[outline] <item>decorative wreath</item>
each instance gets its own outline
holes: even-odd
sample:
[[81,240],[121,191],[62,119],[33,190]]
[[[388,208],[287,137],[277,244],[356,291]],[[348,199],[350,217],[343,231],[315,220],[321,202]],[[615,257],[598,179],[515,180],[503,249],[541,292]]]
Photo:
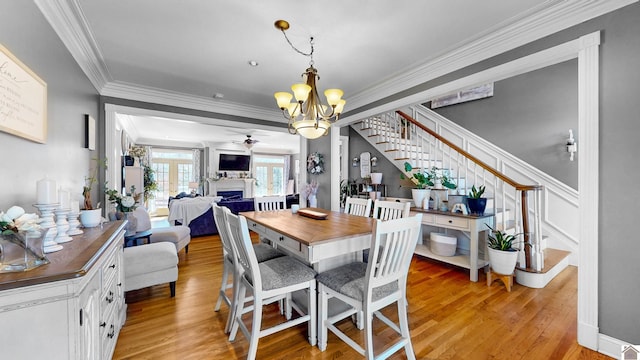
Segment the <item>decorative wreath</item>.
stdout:
[[324,172],[324,163],[323,156],[317,152],[316,152],[309,154],[307,158],[307,172],[313,174],[320,174]]

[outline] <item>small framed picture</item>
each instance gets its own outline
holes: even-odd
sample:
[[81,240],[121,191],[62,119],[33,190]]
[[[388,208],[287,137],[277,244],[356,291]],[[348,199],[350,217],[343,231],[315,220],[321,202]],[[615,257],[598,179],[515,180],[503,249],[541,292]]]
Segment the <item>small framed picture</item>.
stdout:
[[96,146],[96,121],[91,115],[85,114],[85,148],[91,150],[95,150]]

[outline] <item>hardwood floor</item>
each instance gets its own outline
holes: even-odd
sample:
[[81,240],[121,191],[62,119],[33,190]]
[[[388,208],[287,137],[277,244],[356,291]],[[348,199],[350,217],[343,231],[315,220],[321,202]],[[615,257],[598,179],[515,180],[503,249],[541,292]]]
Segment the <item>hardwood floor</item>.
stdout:
[[[418,359],[608,359],[611,358],[580,346],[576,343],[577,321],[577,269],[571,266],[563,272],[544,289],[531,289],[515,284],[510,294],[499,280],[488,287],[483,273],[477,283],[469,282],[468,271],[415,256],[411,266],[408,286],[409,318],[414,350]],[[193,238],[187,254],[180,252],[179,275],[175,298],[170,298],[169,285],[161,285],[126,293],[126,299],[128,304],[127,321],[120,334],[113,359],[245,359],[248,343],[240,331],[234,343],[230,343],[223,331],[229,309],[224,304],[219,312],[213,311],[222,272],[222,252],[219,238],[215,236]],[[361,357],[330,332],[327,351],[321,352],[307,342],[306,325],[300,325],[259,340],[257,359],[356,359]],[[395,334],[378,320],[374,320],[377,353],[384,348],[384,343]],[[276,323],[280,316],[276,305],[265,308],[265,323]],[[360,334],[349,321],[344,321],[341,326],[357,339]],[[405,359],[404,351],[396,354],[391,359]],[[394,307],[385,313],[394,317]]]

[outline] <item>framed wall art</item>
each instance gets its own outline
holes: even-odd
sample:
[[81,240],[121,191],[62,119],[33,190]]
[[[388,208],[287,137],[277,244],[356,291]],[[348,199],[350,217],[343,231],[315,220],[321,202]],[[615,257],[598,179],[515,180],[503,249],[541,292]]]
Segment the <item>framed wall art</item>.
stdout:
[[85,148],[91,150],[95,150],[96,146],[96,121],[91,115],[85,114]]
[[38,143],[46,143],[47,131],[47,84],[41,79],[7,49],[0,44],[0,130]]

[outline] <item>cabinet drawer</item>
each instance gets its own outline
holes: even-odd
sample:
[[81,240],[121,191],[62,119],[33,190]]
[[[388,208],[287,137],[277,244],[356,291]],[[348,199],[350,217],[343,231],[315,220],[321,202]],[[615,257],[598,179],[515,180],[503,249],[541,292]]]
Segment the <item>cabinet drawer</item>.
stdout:
[[297,241],[288,237],[282,235],[278,233],[268,229],[267,233],[267,237],[278,247],[283,247],[287,249],[296,253],[300,253],[300,243]]
[[267,232],[265,227],[250,220],[247,220],[248,229],[264,236],[267,236]]
[[120,330],[118,326],[115,322],[115,317],[112,313],[111,316],[103,322],[101,322],[100,331],[100,341],[101,345],[102,359],[111,359],[116,344],[117,336]]
[[423,213],[422,216],[422,224],[426,224],[430,225],[435,224],[435,215],[426,213]]
[[457,217],[451,216],[437,216],[436,219],[436,225],[441,225],[450,228],[457,228],[463,230],[469,230],[469,220],[464,218]]
[[103,292],[105,291],[112,279],[116,278],[116,275],[119,274],[120,268],[119,270],[118,252],[119,248],[116,247],[106,258],[106,260],[103,264],[101,269],[102,277],[102,288]]
[[114,278],[108,284],[107,288],[101,295],[100,304],[100,308],[101,320],[105,319],[110,316],[110,314],[114,312],[113,310],[118,302],[119,296],[119,289]]

